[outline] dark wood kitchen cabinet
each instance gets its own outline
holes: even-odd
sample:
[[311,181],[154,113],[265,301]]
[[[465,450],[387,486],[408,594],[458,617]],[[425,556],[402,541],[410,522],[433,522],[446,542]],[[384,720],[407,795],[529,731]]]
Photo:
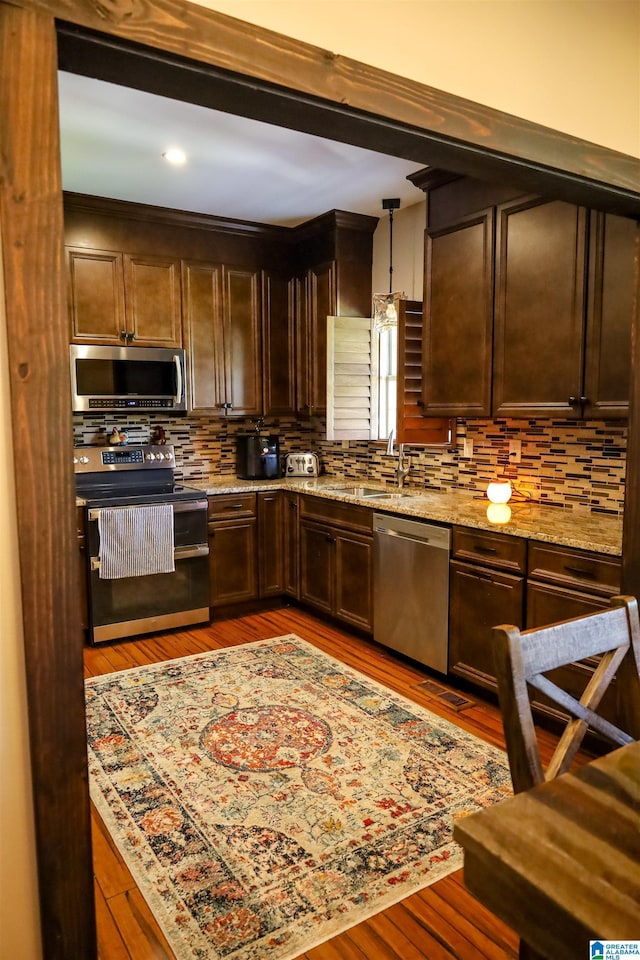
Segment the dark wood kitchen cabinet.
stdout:
[[283,584],[285,594],[295,599],[299,599],[300,593],[300,579],[299,575],[300,563],[299,528],[299,499],[298,494],[284,490],[282,495],[283,503],[284,550],[283,555]]
[[[529,546],[526,603],[526,628],[534,628],[596,612],[609,606],[610,598],[620,593],[621,577],[621,563],[618,557],[579,550],[568,547],[531,541]],[[595,661],[591,659],[572,664],[550,673],[549,677],[575,696],[580,697],[593,673]],[[617,715],[615,680],[605,695],[600,712],[615,723]],[[563,717],[556,704],[551,704],[536,690],[534,702],[539,712],[555,717]]]
[[262,350],[259,271],[237,268],[222,263],[183,262],[183,285],[185,340],[188,354],[190,410],[217,416],[260,416],[262,412]]
[[425,320],[423,332],[423,349],[422,396],[424,412],[435,416],[489,417],[491,411],[491,389],[493,314],[493,251],[495,214],[493,209],[486,209],[478,213],[437,229],[427,231],[425,245]]
[[296,410],[296,279],[287,272],[272,270],[262,270],[262,323],[264,416],[295,416]]
[[378,219],[334,210],[296,228],[296,352],[297,374],[296,411],[303,416],[317,416],[326,414],[327,316],[369,317],[371,313],[372,293],[371,282],[373,235]]
[[582,415],[585,307],[584,296],[586,268],[588,214],[586,209],[565,202],[528,198],[499,206],[497,213],[493,380],[493,414],[499,417],[573,417]]
[[300,564],[300,600],[320,611],[367,632],[372,632],[373,626],[372,579],[373,573],[373,536],[372,532],[373,510],[306,496],[300,496],[299,538]]
[[210,603],[212,609],[255,599],[258,595],[257,558],[258,539],[256,493],[232,495],[219,495],[208,498],[208,528],[210,555]]
[[611,214],[598,213],[561,201],[519,196],[513,188],[432,172],[411,178],[428,193],[428,219],[425,249],[425,311],[423,367],[423,400],[425,414],[459,416],[598,418],[627,416],[630,337],[633,300],[634,223]]
[[257,492],[258,545],[258,593],[261,598],[283,595],[285,586],[284,574],[285,534],[284,514],[286,506],[282,491],[276,490],[272,492]]
[[329,262],[308,269],[304,276],[298,279],[296,286],[297,314],[298,322],[297,357],[298,379],[297,408],[299,412],[311,416],[318,416],[326,412],[326,357],[327,341],[326,318],[336,314],[336,263]]
[[454,526],[452,540],[452,560],[450,564],[449,668],[451,672],[485,688],[496,691],[497,687],[494,668],[492,644],[492,627],[502,624],[512,624],[522,628],[524,624],[524,588],[526,568],[526,541],[512,536]]
[[71,246],[66,248],[72,341],[115,345],[132,344],[143,346],[182,346],[180,268],[180,259],[147,255],[137,255],[105,250],[95,250]]

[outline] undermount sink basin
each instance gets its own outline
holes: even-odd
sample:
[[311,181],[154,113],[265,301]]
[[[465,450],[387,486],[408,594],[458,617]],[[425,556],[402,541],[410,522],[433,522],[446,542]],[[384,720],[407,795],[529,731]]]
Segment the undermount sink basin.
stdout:
[[339,493],[343,495],[366,499],[399,499],[412,496],[411,494],[403,492],[389,492],[376,488],[369,487],[361,485],[354,485],[352,486],[339,486],[328,488],[331,492]]

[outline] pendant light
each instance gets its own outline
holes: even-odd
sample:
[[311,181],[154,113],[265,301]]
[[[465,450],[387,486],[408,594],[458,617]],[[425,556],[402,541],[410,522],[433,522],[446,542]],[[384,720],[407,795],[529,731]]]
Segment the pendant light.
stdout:
[[398,319],[398,305],[400,298],[400,293],[393,293],[393,258],[393,210],[400,208],[400,199],[396,198],[382,199],[382,208],[389,211],[389,294],[373,294],[373,314],[374,328],[378,330],[387,329],[397,325]]

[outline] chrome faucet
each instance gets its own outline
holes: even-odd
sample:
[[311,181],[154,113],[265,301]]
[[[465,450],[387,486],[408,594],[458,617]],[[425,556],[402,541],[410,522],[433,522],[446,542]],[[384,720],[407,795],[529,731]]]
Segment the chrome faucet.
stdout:
[[[398,444],[398,464],[395,473],[397,478],[399,490],[403,488],[405,480],[409,473],[412,459],[404,454],[404,443]],[[394,441],[395,431],[392,429],[389,434],[386,452],[387,456],[394,456]]]

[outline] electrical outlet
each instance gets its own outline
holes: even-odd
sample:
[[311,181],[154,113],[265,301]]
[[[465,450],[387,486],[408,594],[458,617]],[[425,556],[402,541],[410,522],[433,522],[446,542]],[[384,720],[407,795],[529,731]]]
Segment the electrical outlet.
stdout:
[[470,460],[473,456],[473,440],[469,438],[463,438],[463,457]]
[[509,441],[509,462],[519,464],[521,461],[521,441],[518,439],[513,439]]

